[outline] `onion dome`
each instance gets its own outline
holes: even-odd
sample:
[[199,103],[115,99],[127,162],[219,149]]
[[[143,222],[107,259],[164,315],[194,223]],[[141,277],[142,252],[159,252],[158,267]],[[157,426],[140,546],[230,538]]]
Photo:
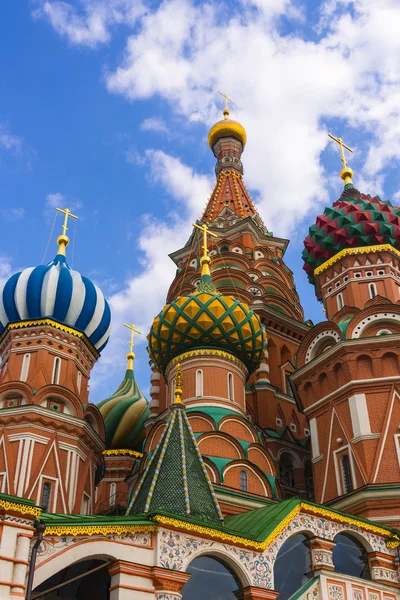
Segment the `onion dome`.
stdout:
[[396,247],[400,239],[400,209],[392,205],[390,201],[382,201],[378,196],[374,197],[365,194],[354,188],[353,183],[345,184],[343,195],[330,207],[325,209],[323,214],[317,217],[316,223],[309,228],[309,234],[304,241],[305,248],[302,254],[304,262],[304,269],[308,275],[310,282],[314,282],[314,272],[316,268],[345,248],[351,248],[389,244]]
[[224,119],[216,123],[210,130],[208,136],[208,142],[211,149],[219,139],[229,137],[233,137],[237,139],[242,143],[243,147],[245,146],[247,138],[246,132],[244,128],[241,124],[236,121],[229,119],[229,111],[226,106],[223,112],[224,116]]
[[264,332],[259,318],[246,304],[235,298],[218,293],[210,277],[209,270],[210,259],[207,255],[206,242],[203,247],[205,254],[201,259],[202,275],[197,291],[187,296],[180,297],[166,306],[154,320],[148,337],[149,345],[149,355],[160,371],[164,372],[171,359],[187,351],[198,349],[216,349],[229,352],[239,358],[246,366],[251,374],[261,363],[264,344]]
[[[65,233],[58,238],[59,249],[56,257],[49,264],[26,268],[22,271],[11,276],[0,291],[0,335],[9,323],[37,320],[49,318],[84,334],[97,351],[101,352],[107,343],[111,332],[111,315],[110,308],[100,289],[87,278],[69,267],[66,261],[66,253],[65,249],[69,242],[68,238]],[[64,233],[67,228],[64,222]]]
[[145,430],[144,425],[150,415],[150,411],[147,400],[140,390],[135,380],[133,367],[133,363],[135,356],[132,350],[133,346],[133,331],[138,331],[130,325],[131,333],[130,351],[127,355],[128,362],[125,376],[118,388],[110,397],[102,401],[97,405],[102,415],[105,424],[106,442],[107,449],[131,449],[140,452],[145,438]]

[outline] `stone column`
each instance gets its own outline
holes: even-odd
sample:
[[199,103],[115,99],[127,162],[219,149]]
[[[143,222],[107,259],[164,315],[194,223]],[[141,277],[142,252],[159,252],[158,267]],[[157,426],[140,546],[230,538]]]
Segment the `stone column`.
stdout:
[[317,537],[310,538],[310,545],[312,568],[315,577],[315,572],[323,569],[327,570],[334,571],[334,567],[332,557],[332,551],[336,543],[332,541]]
[[165,569],[160,567],[153,567],[152,571],[153,573],[153,580],[155,591],[155,600],[181,600],[182,596],[180,592],[185,584],[190,579],[190,574],[172,570]]
[[275,600],[279,593],[278,591],[267,589],[258,588],[253,586],[247,586],[234,593],[238,600]]
[[109,573],[111,577],[110,592],[110,600],[132,600],[133,597],[136,600],[154,600],[155,596],[152,578],[152,568],[145,565],[141,565],[124,561],[116,561],[108,567]]
[[11,591],[11,595],[17,597],[23,597],[25,594],[25,581],[27,570],[30,545],[31,534],[19,533],[17,539],[15,555],[13,571],[13,575]]
[[396,556],[388,555],[378,552],[370,552],[368,556],[372,579],[377,582],[393,586],[400,587],[400,583],[398,577],[396,561]]

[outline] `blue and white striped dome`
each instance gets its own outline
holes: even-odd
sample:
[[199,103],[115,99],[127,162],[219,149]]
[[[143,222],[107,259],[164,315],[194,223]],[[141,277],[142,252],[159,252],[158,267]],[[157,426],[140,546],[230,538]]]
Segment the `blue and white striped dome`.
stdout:
[[50,318],[85,334],[97,351],[101,352],[107,343],[111,332],[111,314],[109,306],[100,289],[87,278],[70,268],[66,262],[66,257],[58,253],[54,260],[47,265],[43,265],[28,268],[19,273],[13,275],[0,290],[0,336],[8,323],[46,318]]

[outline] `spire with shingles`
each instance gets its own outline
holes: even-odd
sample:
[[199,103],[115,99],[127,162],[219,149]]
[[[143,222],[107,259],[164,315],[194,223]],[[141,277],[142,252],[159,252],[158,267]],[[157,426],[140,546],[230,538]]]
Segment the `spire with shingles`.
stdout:
[[142,514],[162,512],[167,512],[177,516],[196,519],[210,523],[221,523],[223,518],[212,484],[185,411],[185,406],[181,399],[182,389],[182,379],[180,367],[178,367],[175,385],[175,400],[171,407],[170,412],[162,436],[149,461],[141,477],[127,509],[127,514]]

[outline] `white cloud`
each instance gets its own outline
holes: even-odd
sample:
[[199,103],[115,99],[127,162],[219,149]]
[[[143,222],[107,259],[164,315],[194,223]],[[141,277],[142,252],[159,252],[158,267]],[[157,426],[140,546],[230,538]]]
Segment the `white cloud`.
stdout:
[[111,36],[111,30],[113,26],[123,24],[132,27],[145,11],[143,3],[139,0],[81,0],[81,10],[66,1],[40,1],[40,6],[32,12],[34,18],[47,20],[58,33],[67,38],[70,43],[76,45],[82,45],[90,48],[94,48],[109,41]]
[[11,264],[11,261],[9,257],[4,255],[0,255],[0,289],[2,289],[6,282],[9,278],[13,272]]
[[146,335],[137,337],[138,355],[143,361],[147,358],[144,348],[145,338],[153,319],[164,305],[167,292],[174,277],[176,268],[168,255],[185,244],[190,234],[192,224],[201,214],[205,200],[213,187],[211,178],[196,174],[193,170],[178,159],[158,150],[149,150],[144,154],[150,173],[150,179],[156,184],[161,184],[164,189],[174,197],[175,201],[161,221],[150,214],[143,216],[137,245],[142,255],[142,268],[139,274],[131,277],[125,284],[123,289],[109,297],[112,313],[113,332],[110,340],[95,371],[93,389],[112,377],[110,372],[118,370],[121,365],[121,360],[115,361],[115,356],[121,356],[121,348],[127,347],[127,336],[123,326],[123,322],[132,322]]
[[152,131],[158,133],[170,133],[168,127],[163,119],[156,117],[148,118],[144,120],[141,124],[141,129],[144,131]]
[[19,220],[23,218],[25,214],[25,209],[21,207],[17,207],[13,208],[5,208],[0,210],[0,214],[4,219],[13,221],[15,220]]

